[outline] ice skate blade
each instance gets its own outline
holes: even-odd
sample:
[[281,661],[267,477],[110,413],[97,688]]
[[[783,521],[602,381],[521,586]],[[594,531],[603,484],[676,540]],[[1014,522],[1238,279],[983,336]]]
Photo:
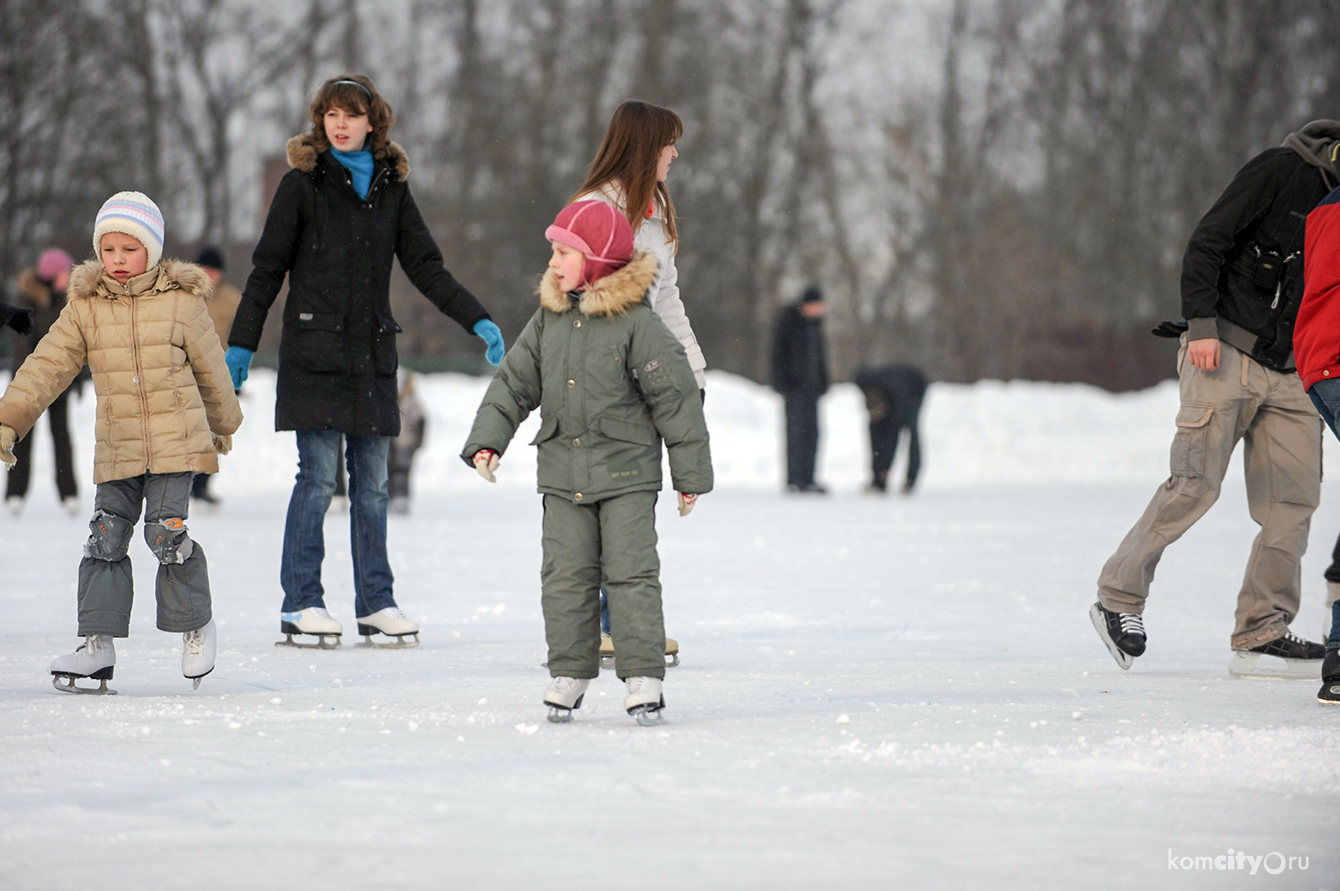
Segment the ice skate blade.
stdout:
[[573,720],[572,710],[552,705],[548,707],[547,720],[551,723],[561,724],[562,723],[571,723]]
[[[363,633],[363,640],[355,645],[363,648],[386,649],[400,649],[411,648],[419,646],[418,632],[412,632],[408,634],[394,635],[385,635],[397,637],[395,642],[382,643],[374,641],[369,633]],[[409,636],[412,640],[406,641]]]
[[1129,670],[1134,661],[1134,657],[1122,651],[1110,637],[1106,628],[1106,623],[1100,611],[1099,605],[1096,603],[1090,606],[1089,614],[1092,622],[1101,639],[1119,666],[1124,670]]
[[657,706],[648,705],[635,707],[629,711],[639,725],[649,727],[662,725],[666,723],[664,716],[662,714],[662,706]]
[[107,678],[91,678],[100,680],[100,685],[97,689],[80,687],[76,683],[77,675],[53,673],[52,680],[56,690],[67,693],[94,695],[117,695],[117,691],[107,687]]
[[1244,679],[1285,680],[1321,680],[1321,660],[1293,660],[1270,657],[1279,663],[1283,663],[1283,668],[1271,665],[1262,666],[1257,663],[1263,654],[1239,650],[1235,650],[1229,665],[1229,672],[1232,677]]
[[[329,633],[310,635],[318,638],[318,643],[306,643],[294,640],[294,632],[285,632],[287,640],[275,642],[275,646],[314,649],[332,650],[341,647],[340,635]],[[327,641],[328,637],[333,643]]]

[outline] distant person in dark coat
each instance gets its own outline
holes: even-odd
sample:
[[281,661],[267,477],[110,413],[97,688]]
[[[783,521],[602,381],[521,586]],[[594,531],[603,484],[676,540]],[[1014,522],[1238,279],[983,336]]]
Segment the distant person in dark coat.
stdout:
[[891,366],[858,369],[853,376],[854,383],[862,390],[868,411],[872,461],[872,481],[866,491],[884,493],[887,489],[888,475],[894,460],[901,432],[907,429],[909,457],[902,493],[910,493],[914,487],[919,473],[921,457],[917,422],[928,382],[920,370],[908,364],[896,364]]
[[[73,259],[66,251],[52,246],[41,254],[35,267],[24,271],[17,280],[21,305],[31,310],[31,324],[27,333],[16,338],[13,364],[15,373],[60,316],[66,304],[66,292],[73,267]],[[77,513],[79,505],[72,444],[68,421],[69,388],[56,397],[45,412],[53,444],[57,492],[63,506],[72,517]],[[14,449],[17,463],[6,479],[5,505],[17,516],[22,510],[30,486],[33,436],[27,436],[17,442]],[[82,372],[70,389],[81,389],[84,378]]]
[[825,307],[823,295],[817,287],[811,286],[805,290],[800,301],[785,308],[778,319],[774,335],[772,358],[772,386],[785,397],[787,454],[787,490],[793,492],[825,494],[827,490],[814,480],[819,435],[818,400],[827,390],[829,382],[822,324]]

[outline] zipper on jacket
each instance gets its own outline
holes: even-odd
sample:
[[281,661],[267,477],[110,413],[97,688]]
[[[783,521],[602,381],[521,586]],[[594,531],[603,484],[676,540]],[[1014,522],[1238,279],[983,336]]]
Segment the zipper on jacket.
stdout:
[[127,298],[130,303],[130,329],[134,374],[141,405],[141,425],[144,438],[145,472],[149,471],[151,452],[151,444],[149,430],[149,409],[143,376],[142,361],[138,336],[138,314],[137,309],[138,301],[131,292],[128,282],[125,287]]

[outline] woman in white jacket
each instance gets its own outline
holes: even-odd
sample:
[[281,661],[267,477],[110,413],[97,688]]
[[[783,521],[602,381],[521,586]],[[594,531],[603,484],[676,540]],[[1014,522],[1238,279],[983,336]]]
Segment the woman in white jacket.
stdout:
[[665,182],[672,161],[678,156],[675,144],[684,132],[681,118],[669,109],[636,100],[626,100],[615,111],[585,181],[570,201],[600,199],[619,209],[627,217],[635,233],[635,248],[651,251],[658,259],[659,269],[648,296],[652,308],[682,344],[700,389],[705,387],[705,361],[684,308],[677,284],[677,271],[674,260],[678,245],[674,206]]

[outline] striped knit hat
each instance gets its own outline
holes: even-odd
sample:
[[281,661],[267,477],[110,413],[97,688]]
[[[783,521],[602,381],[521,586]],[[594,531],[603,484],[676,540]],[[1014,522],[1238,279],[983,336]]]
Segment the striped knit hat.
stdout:
[[634,235],[631,226],[623,214],[610,205],[600,200],[587,200],[570,204],[563,208],[546,231],[546,238],[552,242],[556,241],[580,250],[586,257],[583,284],[591,284],[626,265],[632,257],[634,249]]
[[102,236],[110,232],[126,234],[141,242],[147,253],[147,269],[154,267],[162,256],[164,241],[164,221],[158,206],[144,194],[132,190],[115,194],[105,202],[97,215],[93,237],[94,254],[100,257],[100,244]]

